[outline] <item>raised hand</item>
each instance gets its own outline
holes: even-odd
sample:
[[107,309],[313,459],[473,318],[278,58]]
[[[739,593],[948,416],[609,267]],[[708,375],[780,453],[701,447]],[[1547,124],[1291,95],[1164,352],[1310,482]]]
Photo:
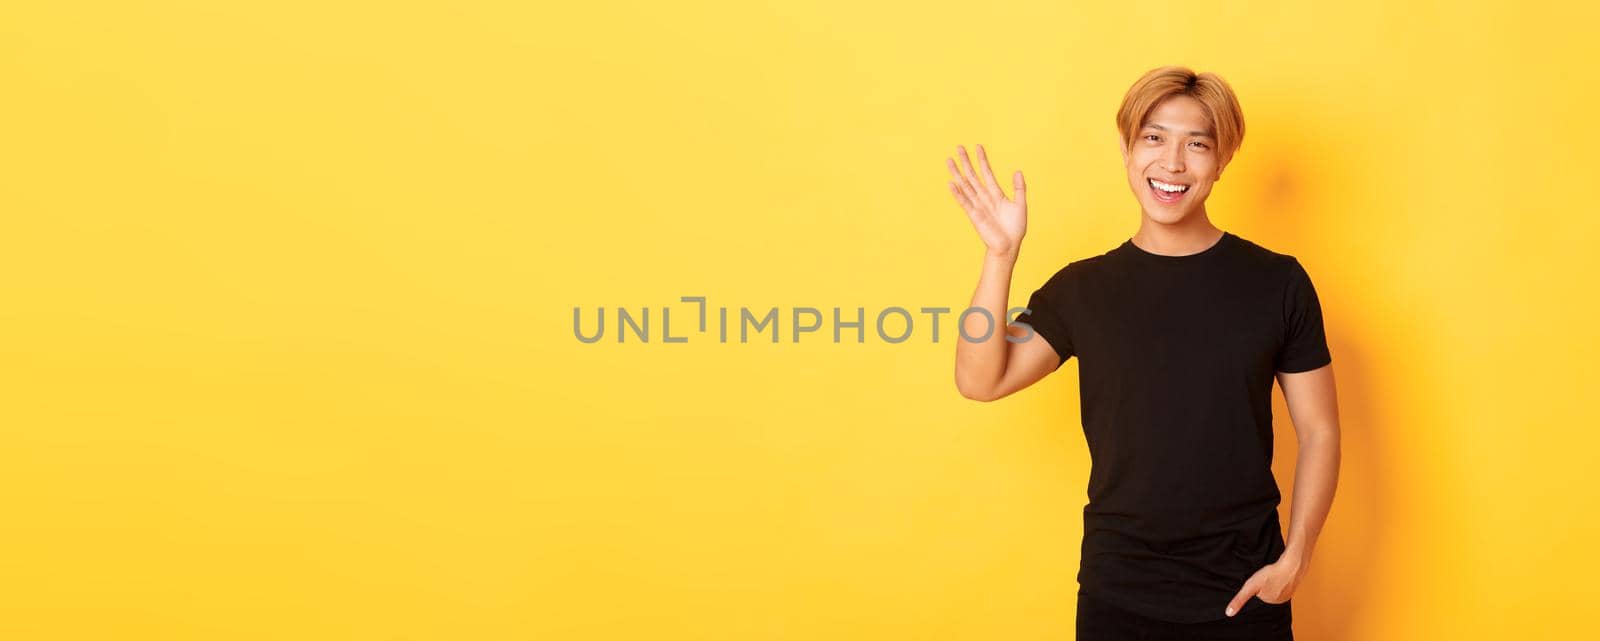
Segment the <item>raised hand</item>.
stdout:
[[965,211],[986,247],[990,255],[1015,259],[1026,230],[1026,193],[1023,175],[1020,170],[1013,174],[1014,198],[1007,198],[998,185],[990,166],[983,146],[979,144],[976,149],[982,170],[981,176],[974,170],[964,147],[957,146],[965,173],[958,168],[954,160],[947,157],[947,164],[953,178],[949,187],[957,201]]

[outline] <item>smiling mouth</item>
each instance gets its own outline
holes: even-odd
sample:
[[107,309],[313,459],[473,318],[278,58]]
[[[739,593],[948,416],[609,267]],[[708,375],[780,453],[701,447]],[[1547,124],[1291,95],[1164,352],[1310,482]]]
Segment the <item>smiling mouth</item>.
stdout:
[[1157,201],[1164,203],[1175,203],[1183,199],[1190,187],[1191,186],[1167,183],[1151,179],[1147,179],[1147,183]]

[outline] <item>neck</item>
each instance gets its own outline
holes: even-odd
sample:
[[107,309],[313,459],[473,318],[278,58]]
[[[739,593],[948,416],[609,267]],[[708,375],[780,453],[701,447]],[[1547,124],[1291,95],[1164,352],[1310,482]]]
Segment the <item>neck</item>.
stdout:
[[1201,209],[1174,223],[1164,223],[1153,220],[1149,215],[1142,216],[1139,229],[1130,240],[1140,248],[1151,253],[1166,255],[1184,255],[1197,253],[1210,247],[1221,239],[1223,232],[1211,223],[1205,211]]

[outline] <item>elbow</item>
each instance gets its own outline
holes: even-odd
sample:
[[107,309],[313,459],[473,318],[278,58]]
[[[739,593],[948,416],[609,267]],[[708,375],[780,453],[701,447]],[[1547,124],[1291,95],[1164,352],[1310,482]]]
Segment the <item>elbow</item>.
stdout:
[[956,381],[957,388],[962,397],[972,400],[982,402],[990,402],[997,399],[992,390],[966,382],[958,377]]

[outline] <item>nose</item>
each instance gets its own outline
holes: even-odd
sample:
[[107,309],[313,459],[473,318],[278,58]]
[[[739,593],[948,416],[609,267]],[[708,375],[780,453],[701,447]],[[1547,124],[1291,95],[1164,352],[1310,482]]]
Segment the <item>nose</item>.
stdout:
[[1182,157],[1180,149],[1174,145],[1163,155],[1162,162],[1165,169],[1169,172],[1177,173],[1183,171]]

